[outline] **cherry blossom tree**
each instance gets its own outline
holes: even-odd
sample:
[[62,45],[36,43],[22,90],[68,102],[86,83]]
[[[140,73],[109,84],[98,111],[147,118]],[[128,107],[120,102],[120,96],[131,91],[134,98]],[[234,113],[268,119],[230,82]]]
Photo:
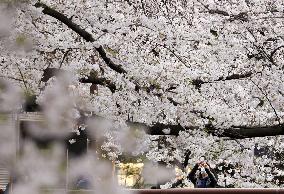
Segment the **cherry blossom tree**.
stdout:
[[[0,30],[1,44],[1,77],[22,89],[24,96],[36,96],[36,102],[43,108],[43,113],[50,124],[51,133],[59,135],[66,134],[79,117],[87,116],[91,135],[96,138],[101,138],[105,133],[108,139],[102,147],[109,151],[109,157],[113,160],[124,150],[129,151],[134,148],[136,153],[145,153],[149,159],[156,161],[164,161],[168,166],[178,161],[182,163],[187,150],[192,151],[188,164],[194,164],[201,155],[207,155],[208,160],[219,169],[219,185],[233,185],[237,187],[273,187],[283,185],[283,139],[284,99],[283,54],[284,50],[283,31],[283,2],[279,0],[248,1],[176,0],[172,1],[130,0],[119,1],[103,0],[98,1],[84,0],[63,1],[59,0],[4,1],[1,5],[1,22]],[[136,143],[124,144],[137,128],[148,133],[138,137],[139,146],[132,146]],[[106,120],[114,123],[107,127],[104,123],[99,131],[98,120]],[[262,155],[256,150],[267,149]],[[159,135],[162,140],[156,148]],[[117,145],[116,151],[109,149]]]

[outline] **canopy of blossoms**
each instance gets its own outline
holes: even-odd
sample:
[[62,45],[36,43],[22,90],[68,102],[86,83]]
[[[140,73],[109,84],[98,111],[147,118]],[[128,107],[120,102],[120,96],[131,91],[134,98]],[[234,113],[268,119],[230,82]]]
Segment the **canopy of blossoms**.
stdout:
[[[220,1],[208,0],[160,0],[156,1],[148,0],[101,0],[97,1],[89,0],[24,0],[20,1],[1,1],[0,6],[0,40],[1,112],[14,114],[23,111],[24,99],[35,98],[47,123],[45,135],[66,136],[75,125],[83,124],[77,120],[84,120],[84,124],[93,138],[101,140],[103,149],[109,159],[116,160],[121,153],[145,154],[149,160],[159,162],[163,161],[170,166],[177,162],[183,163],[187,150],[192,151],[188,163],[192,166],[201,155],[205,155],[212,165],[219,169],[218,184],[222,186],[231,185],[238,187],[276,187],[283,186],[283,141],[284,129],[283,125],[284,113],[284,36],[284,2],[280,0],[243,0],[239,1],[231,0]],[[7,145],[14,136],[11,131],[15,126],[5,119],[1,123],[7,131],[1,134],[0,144]],[[3,162],[12,168],[21,164],[28,164],[28,158],[22,157],[19,164],[11,163],[13,150],[7,150],[0,147],[0,153],[4,153]],[[94,156],[90,154],[78,162],[87,171],[99,171],[87,163]],[[50,184],[51,178],[33,180],[34,189],[43,184]],[[49,177],[56,176],[56,162],[45,167],[51,169]],[[27,145],[32,150],[33,158],[39,155],[32,143]],[[44,168],[44,158],[40,158],[37,165],[39,170]],[[226,172],[220,164],[232,165]],[[75,167],[72,176],[76,177],[79,170]],[[60,154],[61,145],[52,154]],[[30,130],[36,136],[40,136],[36,130]],[[24,187],[24,179],[19,185],[19,189]],[[262,154],[258,154],[261,149],[267,150]],[[15,171],[20,174],[28,172]]]

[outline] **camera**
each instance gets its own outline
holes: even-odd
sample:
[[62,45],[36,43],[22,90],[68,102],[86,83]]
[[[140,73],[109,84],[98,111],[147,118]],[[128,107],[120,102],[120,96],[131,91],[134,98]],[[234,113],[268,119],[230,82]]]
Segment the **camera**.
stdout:
[[206,172],[204,167],[201,167],[200,170],[201,173]]

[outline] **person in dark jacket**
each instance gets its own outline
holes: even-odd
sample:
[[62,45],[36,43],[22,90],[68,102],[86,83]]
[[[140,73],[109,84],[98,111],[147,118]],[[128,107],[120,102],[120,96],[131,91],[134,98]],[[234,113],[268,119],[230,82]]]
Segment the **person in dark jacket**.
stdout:
[[[211,171],[209,165],[205,162],[199,162],[201,163],[196,163],[194,167],[187,176],[187,180],[188,179],[193,183],[195,188],[212,188],[216,187],[217,183],[217,180],[214,175]],[[174,188],[181,184],[182,184],[182,180],[179,180],[172,184],[172,188]]]
[[[211,171],[209,165],[205,162],[200,162],[202,163],[197,163],[188,175],[187,177],[194,185],[194,187],[199,188],[212,188],[216,187],[217,183],[217,180],[214,175]],[[199,171],[197,174],[195,173],[198,171]]]

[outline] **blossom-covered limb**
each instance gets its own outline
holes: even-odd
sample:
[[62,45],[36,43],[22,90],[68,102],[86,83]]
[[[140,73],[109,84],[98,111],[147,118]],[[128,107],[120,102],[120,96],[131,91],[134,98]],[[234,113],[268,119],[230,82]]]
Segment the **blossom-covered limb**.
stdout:
[[[95,40],[91,34],[72,21],[72,20],[63,14],[51,8],[45,4],[39,2],[35,4],[35,7],[39,7],[43,8],[43,13],[55,18],[60,21],[67,25],[67,26],[78,34],[88,42],[94,42]],[[100,56],[109,67],[115,71],[122,74],[126,74],[128,72],[120,65],[115,64],[107,55],[104,48],[100,45],[101,46],[95,47],[95,48],[97,52],[98,52]],[[174,101],[171,97],[167,98],[170,102],[176,106],[180,103]],[[113,84],[107,84],[108,86],[111,90],[113,93],[115,90],[115,85]],[[137,83],[135,87],[138,92],[141,88]],[[154,94],[154,96],[161,96],[161,94]],[[102,82],[102,80],[99,80],[100,85]],[[149,88],[146,88],[146,91],[149,91]],[[64,60],[65,56],[61,59]],[[67,52],[66,52],[64,56],[66,55]],[[86,80],[84,79],[84,81],[88,81]],[[105,80],[104,83],[106,83]]]
[[[233,138],[234,139],[238,139],[249,138],[260,137],[273,136],[284,135],[284,126],[283,124],[281,125],[263,126],[234,126],[230,128],[226,129],[224,129],[224,131],[220,136]],[[217,129],[214,130],[218,131]]]
[[[35,7],[39,8],[39,7],[43,8],[43,13],[55,18],[56,19],[60,21],[66,25],[71,29],[74,31],[85,40],[88,42],[94,42],[95,40],[91,34],[72,21],[72,20],[63,14],[50,7],[43,3],[39,2],[38,1],[35,5]],[[121,66],[116,64],[107,56],[105,51],[102,46],[99,46],[95,48],[105,62],[110,68],[119,73],[126,73],[126,72]]]
[[[98,85],[106,86],[107,87],[114,93],[116,90],[116,86],[112,81],[107,79],[103,77],[99,77],[91,73],[88,77],[83,77],[79,79],[79,82],[84,83],[90,83]],[[44,71],[41,81],[46,82],[52,77],[55,76],[57,76],[63,73],[66,73],[66,71],[61,69],[55,68],[46,68]]]
[[251,77],[254,74],[251,72],[245,72],[247,73],[239,74],[233,74],[226,77],[219,77],[218,79],[210,81],[204,81],[200,79],[196,79],[192,80],[192,84],[194,85],[198,88],[199,88],[203,85],[202,84],[212,83],[220,81],[226,81],[230,80],[243,79]]

